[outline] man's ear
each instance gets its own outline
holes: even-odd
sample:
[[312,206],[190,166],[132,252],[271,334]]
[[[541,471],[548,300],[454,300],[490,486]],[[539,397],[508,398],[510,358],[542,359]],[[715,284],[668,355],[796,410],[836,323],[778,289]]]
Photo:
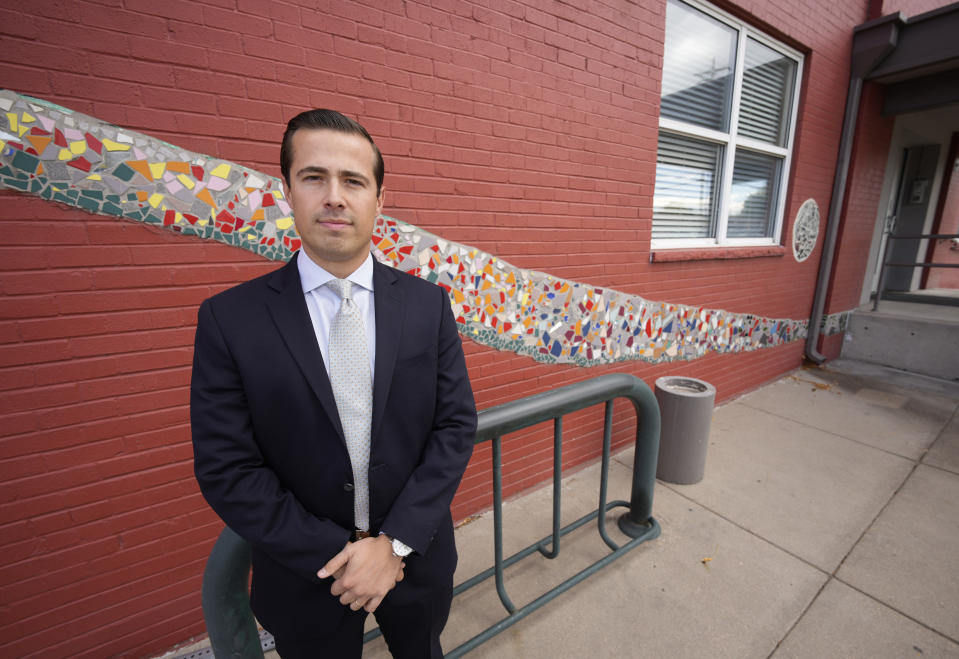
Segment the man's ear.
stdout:
[[385,199],[385,190],[386,190],[385,186],[381,186],[379,192],[377,199],[377,215],[381,214]]
[[282,189],[285,197],[288,203],[292,204],[292,193],[290,185],[286,181],[285,179],[281,179],[282,183]]

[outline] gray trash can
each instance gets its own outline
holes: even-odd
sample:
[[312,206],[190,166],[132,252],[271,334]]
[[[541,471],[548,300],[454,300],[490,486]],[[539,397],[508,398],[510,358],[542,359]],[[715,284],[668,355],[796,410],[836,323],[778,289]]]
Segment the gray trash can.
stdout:
[[713,385],[697,379],[678,376],[659,377],[655,383],[655,394],[661,413],[661,435],[656,477],[661,480],[679,484],[698,483],[704,476],[705,463],[716,390]]

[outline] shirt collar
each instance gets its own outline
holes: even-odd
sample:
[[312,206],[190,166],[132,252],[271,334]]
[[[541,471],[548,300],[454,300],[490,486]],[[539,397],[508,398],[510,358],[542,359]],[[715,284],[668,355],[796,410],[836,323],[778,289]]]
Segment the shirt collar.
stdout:
[[[297,259],[297,265],[301,281],[303,293],[307,293],[325,284],[336,277],[310,259],[304,250],[300,248]],[[368,290],[373,292],[373,263],[372,254],[368,253],[363,263],[352,273],[346,278],[353,283]]]

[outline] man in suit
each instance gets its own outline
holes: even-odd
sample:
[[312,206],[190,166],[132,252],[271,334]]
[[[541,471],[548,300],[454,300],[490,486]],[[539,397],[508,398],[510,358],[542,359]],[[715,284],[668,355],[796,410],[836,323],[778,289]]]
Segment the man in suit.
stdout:
[[281,168],[302,248],[285,267],[207,299],[198,312],[191,394],[191,414],[196,476],[204,496],[221,518],[252,545],[251,605],[260,623],[274,635],[282,659],[361,657],[363,624],[368,613],[374,613],[394,658],[442,657],[439,637],[449,613],[456,556],[449,506],[472,452],[476,415],[461,345],[446,293],[439,287],[376,262],[369,253],[372,229],[383,204],[383,159],[365,128],[337,112],[313,109],[290,120],[281,146]]

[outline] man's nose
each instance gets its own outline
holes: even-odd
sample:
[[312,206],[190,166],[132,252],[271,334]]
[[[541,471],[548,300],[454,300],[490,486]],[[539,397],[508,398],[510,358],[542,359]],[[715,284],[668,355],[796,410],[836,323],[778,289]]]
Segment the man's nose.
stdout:
[[329,181],[326,187],[326,193],[324,203],[326,207],[342,207],[344,204],[342,194],[342,190],[339,182],[334,179]]

